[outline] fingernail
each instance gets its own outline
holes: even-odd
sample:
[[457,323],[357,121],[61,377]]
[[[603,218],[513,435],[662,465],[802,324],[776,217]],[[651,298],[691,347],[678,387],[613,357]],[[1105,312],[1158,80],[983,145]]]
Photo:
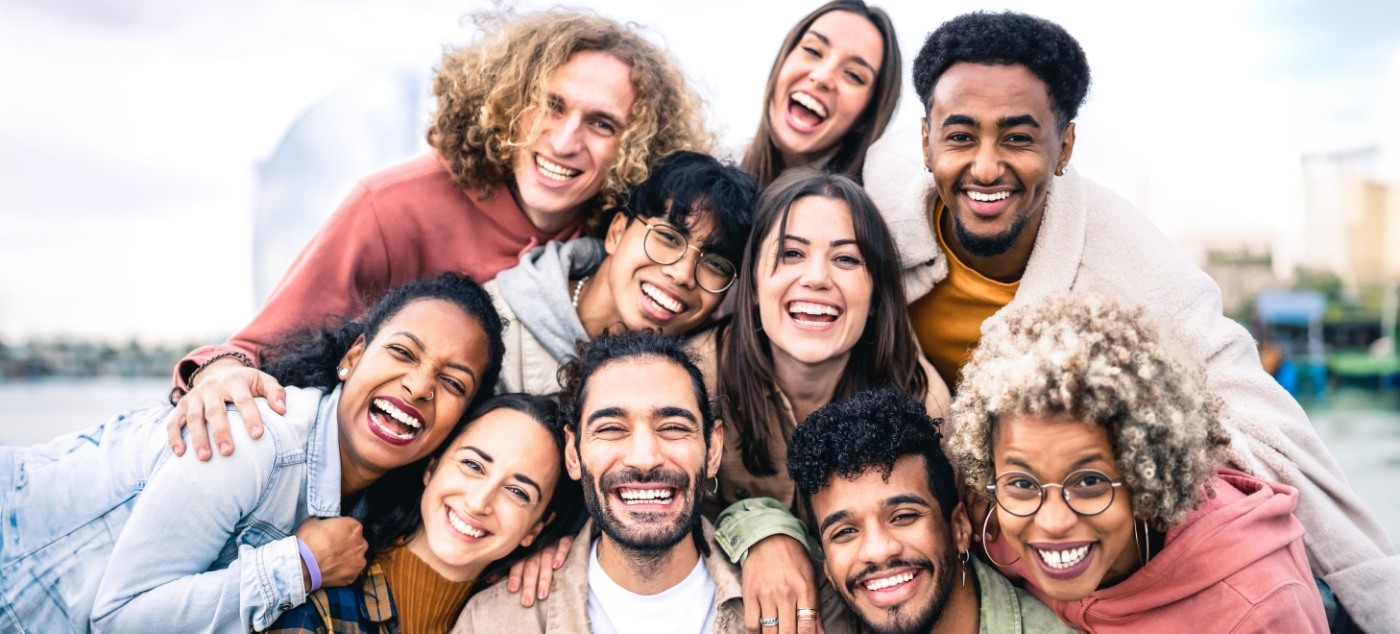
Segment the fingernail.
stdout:
[[262,434],[262,427],[255,426],[250,429],[250,433],[251,437],[255,438],[259,438]]
[[184,450],[183,446],[179,445],[172,445],[171,448],[173,454],[177,457],[179,457],[183,455]]
[[210,451],[206,448],[201,448],[196,451],[198,459],[205,460],[210,458]]
[[219,443],[219,450],[222,455],[229,455],[231,452],[231,446],[227,441]]
[[508,584],[508,591],[512,592],[518,592],[520,589],[519,584],[511,580]]
[[529,607],[533,606],[534,600],[530,597],[526,597],[524,603],[525,607]]

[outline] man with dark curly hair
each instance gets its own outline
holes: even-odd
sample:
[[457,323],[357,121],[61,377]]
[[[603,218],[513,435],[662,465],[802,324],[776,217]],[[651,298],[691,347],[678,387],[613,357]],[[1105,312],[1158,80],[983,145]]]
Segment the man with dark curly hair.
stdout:
[[226,402],[235,404],[256,439],[262,424],[251,397],[266,396],[272,409],[282,411],[282,389],[272,377],[256,371],[260,349],[281,335],[335,317],[354,317],[392,286],[443,271],[460,272],[482,283],[516,263],[527,250],[552,240],[568,240],[595,229],[604,207],[620,203],[628,190],[644,181],[651,164],[675,150],[706,150],[710,142],[703,123],[700,102],[672,58],[633,27],[584,11],[553,9],[528,14],[484,13],[475,16],[484,36],[476,43],[446,52],[433,82],[438,106],[426,135],[433,151],[364,178],[299,255],[254,320],[222,345],[198,348],[175,367],[173,398],[179,398],[170,427],[170,442],[177,455],[182,454],[181,421],[189,421],[190,443],[201,460],[210,457],[209,435],[222,455],[234,450],[224,414]]
[[1254,476],[1300,489],[1297,516],[1307,529],[1306,545],[1314,572],[1368,631],[1400,631],[1400,559],[1383,528],[1354,492],[1300,407],[1261,367],[1253,340],[1245,329],[1223,315],[1219,288],[1136,209],[1112,192],[1068,168],[1076,140],[1075,117],[1087,93],[1090,74],[1084,50],[1061,26],[1034,16],[1009,12],[964,14],[944,23],[926,39],[913,67],[915,87],[923,103],[922,156],[912,156],[912,137],[891,133],[869,151],[863,181],[898,237],[911,316],[920,344],[944,379],[952,386],[987,325],[1016,307],[1057,292],[1092,292],[1146,306],[1162,320],[1181,325],[1191,355],[1207,366],[1207,386],[1224,401],[1222,421],[1231,439],[1228,461]]
[[964,505],[960,502],[952,468],[941,447],[939,430],[918,401],[890,387],[859,392],[847,400],[832,402],[812,413],[794,432],[787,464],[825,556],[825,574],[866,632],[912,634],[952,632],[1070,632],[1045,605],[969,555],[972,529]]

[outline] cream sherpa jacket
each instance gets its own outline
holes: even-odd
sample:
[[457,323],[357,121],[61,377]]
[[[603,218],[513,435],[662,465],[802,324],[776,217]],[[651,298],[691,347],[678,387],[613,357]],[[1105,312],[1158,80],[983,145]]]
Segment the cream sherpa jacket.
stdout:
[[[1300,490],[1296,515],[1306,529],[1305,544],[1314,573],[1324,579],[1359,625],[1370,632],[1400,632],[1400,559],[1381,525],[1351,489],[1340,467],[1319,438],[1301,407],[1262,369],[1253,339],[1243,327],[1224,316],[1218,285],[1181,253],[1140,211],[1108,189],[1069,170],[1055,178],[1031,256],[1014,300],[988,322],[1016,307],[1057,292],[1085,291],[1142,304],[1164,324],[1180,324],[1174,335],[1207,366],[1208,383],[1224,401],[1223,421],[1232,439],[1229,456],[1234,465],[1259,478],[1287,484]],[[948,261],[936,242],[924,203],[933,185],[932,175],[924,172],[916,127],[888,131],[868,153],[864,174],[865,187],[883,213],[898,243],[909,301],[920,298],[948,274]]]

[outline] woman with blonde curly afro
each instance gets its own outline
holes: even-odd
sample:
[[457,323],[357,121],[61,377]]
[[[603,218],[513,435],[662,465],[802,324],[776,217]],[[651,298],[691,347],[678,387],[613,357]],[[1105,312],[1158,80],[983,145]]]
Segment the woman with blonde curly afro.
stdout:
[[224,414],[226,402],[235,404],[257,439],[262,423],[251,398],[265,395],[275,411],[283,410],[283,389],[272,377],[257,370],[259,353],[266,343],[331,316],[357,314],[391,287],[428,275],[451,270],[484,282],[519,262],[526,250],[553,240],[568,240],[602,227],[602,211],[646,179],[650,165],[672,151],[709,149],[699,100],[672,59],[632,27],[587,12],[553,9],[521,16],[486,12],[475,17],[483,37],[474,44],[445,53],[434,83],[438,109],[426,134],[433,151],[364,178],[298,257],[254,321],[222,345],[198,348],[176,366],[173,398],[180,398],[169,425],[170,443],[178,456],[185,451],[180,429],[187,420],[191,443],[201,460],[210,457],[209,437],[224,456],[234,450]]
[[[995,505],[982,524],[988,559],[1018,576],[1070,626],[1092,632],[1186,631],[1209,617],[1212,631],[1326,632],[1326,619],[1302,544],[1303,527],[1293,516],[1298,491],[1220,466],[1228,440],[1219,420],[1220,401],[1205,388],[1203,368],[1187,360],[1147,318],[1141,309],[1082,295],[1051,297],[1015,311],[989,329],[965,368],[952,412],[954,430],[948,446],[971,489]],[[987,534],[994,511],[1000,536]]]

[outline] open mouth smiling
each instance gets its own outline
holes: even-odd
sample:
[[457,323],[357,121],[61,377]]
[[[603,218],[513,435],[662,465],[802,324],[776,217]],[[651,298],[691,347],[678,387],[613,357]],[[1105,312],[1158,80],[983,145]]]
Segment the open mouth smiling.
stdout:
[[842,312],[838,307],[828,304],[823,304],[805,301],[794,301],[788,304],[788,312],[794,321],[800,325],[815,327],[822,327],[832,324],[841,316]]
[[617,490],[617,495],[626,506],[640,505],[668,505],[673,501],[676,489],[669,487],[624,487]]
[[582,170],[567,167],[551,161],[536,153],[534,156],[535,164],[541,174],[552,180],[563,182],[577,176],[582,173]]
[[481,539],[493,533],[474,523],[469,521],[449,507],[445,510],[449,526],[461,535],[474,539]]
[[648,282],[642,282],[641,290],[652,306],[664,312],[664,316],[673,316],[684,312],[687,308],[686,304],[676,297],[663,290],[659,287]]
[[376,435],[388,442],[399,445],[408,444],[423,432],[424,420],[419,412],[406,404],[391,398],[380,397],[372,400],[370,405],[369,414],[371,429]]

